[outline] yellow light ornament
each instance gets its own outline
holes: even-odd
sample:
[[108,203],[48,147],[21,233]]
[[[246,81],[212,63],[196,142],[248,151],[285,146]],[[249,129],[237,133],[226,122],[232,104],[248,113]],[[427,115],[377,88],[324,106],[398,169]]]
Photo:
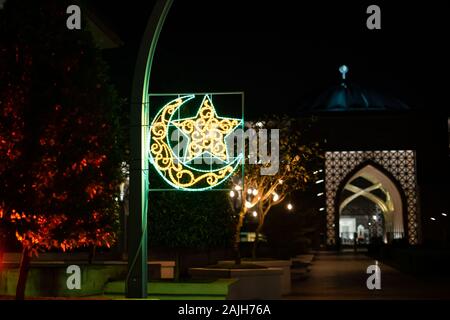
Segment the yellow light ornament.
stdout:
[[[150,161],[163,179],[174,188],[187,191],[200,191],[210,189],[219,185],[232,175],[238,166],[242,158],[242,152],[230,160],[227,151],[225,138],[244,122],[240,119],[218,117],[210,97],[205,95],[196,116],[191,118],[172,120],[175,114],[183,104],[195,97],[195,95],[187,95],[176,98],[165,105],[156,115],[151,125],[150,134]],[[169,140],[169,130],[171,126],[179,129],[189,140],[186,157],[179,157],[174,153]],[[211,167],[207,170],[193,167],[189,162],[208,152],[213,157],[221,160],[222,166],[214,169]]]

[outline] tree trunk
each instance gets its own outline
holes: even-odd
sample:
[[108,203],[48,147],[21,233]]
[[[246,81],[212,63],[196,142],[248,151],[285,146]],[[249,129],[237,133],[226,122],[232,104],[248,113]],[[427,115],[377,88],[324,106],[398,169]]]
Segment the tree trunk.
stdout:
[[96,245],[91,245],[89,248],[88,263],[91,264],[92,264],[94,259],[95,259],[96,251]]
[[29,249],[25,247],[22,252],[21,260],[20,262],[19,277],[16,289],[16,300],[24,300],[25,298],[25,292],[27,279],[30,265],[30,254]]
[[262,224],[260,224],[257,228],[255,234],[255,240],[253,244],[252,251],[252,259],[255,260],[257,256],[257,249],[259,242],[259,236],[262,228]]
[[237,265],[241,264],[240,245],[240,232],[243,225],[243,221],[246,213],[241,211],[239,214],[239,218],[238,222],[236,226],[234,244],[235,264]]
[[263,226],[265,221],[265,217],[270,208],[270,206],[264,210],[263,209],[263,205],[261,201],[259,204],[260,219],[255,233],[255,240],[253,244],[252,251],[252,259],[254,260],[256,259],[257,249],[261,232]]
[[[4,256],[4,250],[5,250],[3,246],[3,242],[0,237],[0,271],[2,268]],[[0,231],[1,233],[1,229]],[[1,234],[0,236],[1,238]]]
[[175,271],[174,280],[178,282],[180,278],[180,273],[181,265],[180,267],[181,259],[179,249],[176,249],[175,254]]

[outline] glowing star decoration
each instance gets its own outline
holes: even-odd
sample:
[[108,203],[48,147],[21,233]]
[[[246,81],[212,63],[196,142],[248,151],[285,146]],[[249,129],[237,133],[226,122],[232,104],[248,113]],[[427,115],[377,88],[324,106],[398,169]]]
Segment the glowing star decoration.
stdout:
[[[150,161],[163,179],[174,188],[187,191],[200,191],[214,188],[222,183],[233,174],[242,159],[242,152],[233,158],[229,157],[225,141],[226,137],[242,124],[242,120],[218,117],[209,96],[205,95],[196,116],[192,118],[173,120],[174,116],[184,103],[196,97],[193,95],[187,95],[176,98],[165,105],[156,115],[150,127]],[[172,148],[169,137],[170,127],[179,129],[189,139],[185,157],[178,157]],[[207,153],[221,161],[221,166],[217,169],[210,165],[208,170],[197,168],[188,162]]]
[[212,156],[225,162],[228,161],[227,148],[225,138],[237,128],[240,124],[241,120],[237,119],[218,117],[212,102],[206,94],[196,116],[191,118],[182,119],[178,121],[171,122],[184,133],[189,139],[185,161],[188,162],[205,154],[209,154]]

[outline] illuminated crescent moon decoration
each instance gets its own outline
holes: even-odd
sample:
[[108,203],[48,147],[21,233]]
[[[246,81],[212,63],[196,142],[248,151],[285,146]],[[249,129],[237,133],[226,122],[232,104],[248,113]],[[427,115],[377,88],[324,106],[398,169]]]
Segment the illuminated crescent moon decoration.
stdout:
[[[186,95],[177,98],[164,105],[154,118],[150,127],[150,162],[162,178],[174,188],[189,191],[200,191],[214,188],[222,183],[233,174],[242,159],[242,153],[230,159],[225,140],[236,128],[242,124],[242,119],[218,117],[210,96],[205,95],[196,115],[190,118],[173,120],[174,114],[188,101],[193,99],[196,95]],[[188,140],[187,146],[184,157],[179,157],[172,148],[169,137],[170,129],[179,130]],[[209,154],[209,159],[216,158],[223,166],[214,169],[211,165],[208,170],[197,168],[192,164],[193,160],[201,158],[205,154]]]

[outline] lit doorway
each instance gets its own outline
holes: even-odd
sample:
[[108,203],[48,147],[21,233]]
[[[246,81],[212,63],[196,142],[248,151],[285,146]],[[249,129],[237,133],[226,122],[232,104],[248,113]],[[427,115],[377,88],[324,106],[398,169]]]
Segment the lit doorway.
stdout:
[[385,174],[373,166],[369,164],[359,170],[350,177],[340,193],[339,206],[339,240],[341,245],[367,245],[373,242],[380,242],[389,243],[396,239],[404,239],[403,205],[400,193],[394,182]]

